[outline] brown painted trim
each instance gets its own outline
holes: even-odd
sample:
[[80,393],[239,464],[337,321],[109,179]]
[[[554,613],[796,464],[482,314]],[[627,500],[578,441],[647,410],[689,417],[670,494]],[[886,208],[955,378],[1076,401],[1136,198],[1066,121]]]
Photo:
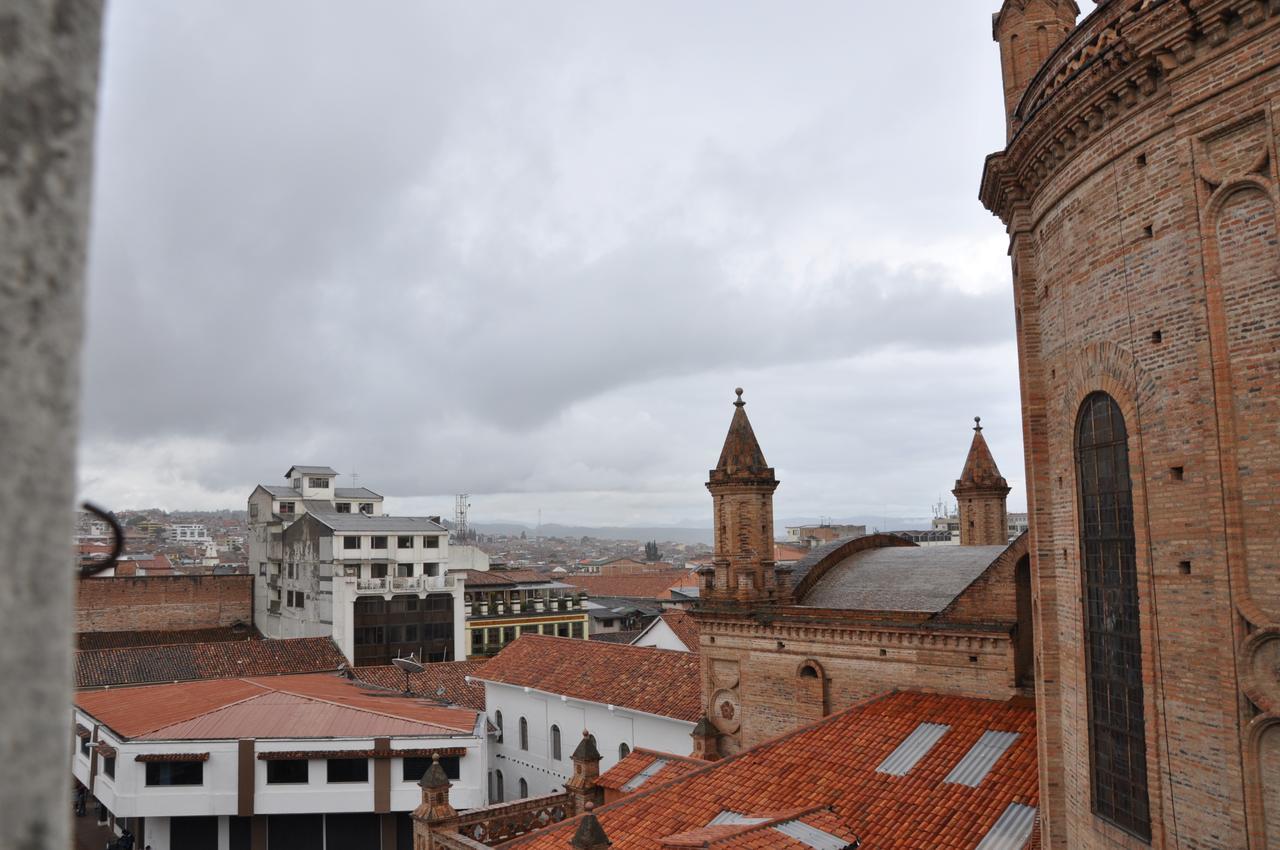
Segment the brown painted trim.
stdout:
[[369,758],[379,760],[410,757],[430,757],[437,754],[442,758],[453,756],[461,757],[467,755],[468,749],[464,747],[451,747],[447,748],[424,748],[397,750],[386,749],[356,750],[300,751],[277,751],[261,752],[256,755],[256,759],[265,761],[296,760],[352,759]]
[[135,756],[135,761],[140,762],[203,762],[208,761],[210,757],[210,753],[205,752],[201,753],[173,753],[169,754],[161,753],[139,754]]
[[[392,811],[392,764],[389,759],[382,758],[374,761],[374,812],[384,814]],[[374,749],[386,754],[392,747],[392,740],[387,737],[374,737]]]
[[[373,782],[374,812],[383,814],[391,812],[390,801],[390,773],[391,763],[389,759],[383,758],[374,761]],[[390,738],[374,738],[374,751],[385,752],[390,750]]]
[[268,828],[267,817],[263,815],[254,815],[251,822],[251,840],[250,842],[251,850],[267,850]]
[[243,817],[252,816],[254,811],[256,777],[255,772],[254,750],[255,742],[250,739],[243,739],[238,741],[237,798],[237,815]]
[[380,816],[381,834],[381,846],[388,849],[397,847],[397,822],[396,815],[392,813],[385,813]]

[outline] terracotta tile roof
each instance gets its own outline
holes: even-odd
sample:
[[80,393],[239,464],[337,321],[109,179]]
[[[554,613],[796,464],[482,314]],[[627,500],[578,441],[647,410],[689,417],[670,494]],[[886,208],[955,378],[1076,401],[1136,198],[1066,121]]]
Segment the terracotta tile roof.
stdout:
[[77,634],[78,650],[104,649],[122,647],[252,640],[263,638],[254,627],[240,626],[225,627],[183,630],[167,630],[147,631],[139,630],[96,632],[84,632]]
[[243,676],[308,673],[336,670],[346,660],[330,637],[273,640],[246,640],[205,643],[126,647],[100,650],[82,650],[76,653],[76,688],[145,684]]
[[[778,818],[780,813],[829,807],[845,830],[861,839],[865,850],[972,850],[1012,802],[1038,806],[1035,712],[1025,701],[1000,702],[915,693],[895,693],[863,703],[811,725],[653,787],[644,788],[594,812],[616,850],[661,850],[664,838],[705,829],[724,811],[748,817]],[[944,779],[987,730],[1017,732],[1018,737],[977,787],[948,782]],[[923,721],[948,725],[946,733],[902,777],[876,771],[878,767]],[[516,839],[503,847],[562,849],[576,826],[577,818]],[[779,847],[778,843],[755,844],[735,843],[729,847]]]
[[670,599],[669,589],[674,586],[696,585],[696,578],[691,576],[686,570],[678,569],[663,572],[605,576],[595,575],[569,575],[560,579],[565,583],[586,590],[590,597],[606,597],[644,599]]
[[835,839],[850,845],[857,841],[857,837],[844,823],[840,817],[827,809],[820,808],[753,817],[743,817],[732,811],[725,811],[718,817],[725,822],[662,838],[662,848],[715,848],[719,850],[813,850],[813,844],[801,840],[795,836],[795,827],[799,825],[826,834],[819,838]]
[[520,584],[543,583],[554,581],[554,577],[529,569],[515,569],[513,570],[473,570],[453,571],[464,574],[464,585],[471,587],[495,587],[510,586]]
[[699,630],[695,619],[688,612],[681,609],[673,609],[662,613],[661,618],[672,630],[691,653],[699,653]]
[[[422,673],[410,674],[410,687],[416,695],[436,699],[438,689],[443,687],[444,693],[438,697],[455,705],[482,711],[485,709],[485,692],[482,683],[468,684],[465,677],[473,675],[484,665],[484,661],[429,662]],[[375,686],[399,692],[404,689],[404,672],[393,665],[370,665],[351,668],[357,680]]]
[[594,634],[589,636],[589,640],[601,642],[620,644],[631,644],[633,640],[643,633],[643,629],[636,630],[626,630],[614,632],[606,632]]
[[695,723],[702,713],[700,698],[701,681],[698,656],[688,653],[583,640],[535,635],[522,635],[487,662],[475,676],[481,680],[533,688],[578,699],[613,705]]
[[417,736],[472,734],[478,716],[474,710],[442,707],[433,702],[370,691],[364,686],[329,673],[291,676],[205,680],[188,683],[78,692],[75,704],[124,738],[155,740],[203,739]]
[[[652,787],[686,773],[694,769],[707,766],[708,762],[686,756],[681,756],[638,747],[598,778],[597,784],[604,788],[619,791],[632,791],[647,786]],[[636,783],[636,787],[626,789],[622,787],[636,780],[640,774],[659,760],[666,762],[644,780]]]

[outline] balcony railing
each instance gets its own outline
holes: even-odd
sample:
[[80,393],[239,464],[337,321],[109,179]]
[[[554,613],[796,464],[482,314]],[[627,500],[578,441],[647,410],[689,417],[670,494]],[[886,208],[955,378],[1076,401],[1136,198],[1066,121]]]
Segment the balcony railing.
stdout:
[[455,586],[455,578],[449,575],[439,576],[392,577],[365,579],[356,579],[356,593],[379,594],[413,592],[424,592],[450,590]]

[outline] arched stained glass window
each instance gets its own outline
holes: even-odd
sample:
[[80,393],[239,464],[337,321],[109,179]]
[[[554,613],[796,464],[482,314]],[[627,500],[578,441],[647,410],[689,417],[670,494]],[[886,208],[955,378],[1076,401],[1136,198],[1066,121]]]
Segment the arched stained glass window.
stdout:
[[1084,399],[1076,426],[1076,457],[1079,494],[1080,538],[1088,694],[1093,813],[1147,841],[1151,835],[1147,780],[1144,702],[1135,537],[1126,424],[1117,402],[1101,391]]
[[551,725],[551,742],[552,758],[556,760],[562,760],[561,733],[558,725]]

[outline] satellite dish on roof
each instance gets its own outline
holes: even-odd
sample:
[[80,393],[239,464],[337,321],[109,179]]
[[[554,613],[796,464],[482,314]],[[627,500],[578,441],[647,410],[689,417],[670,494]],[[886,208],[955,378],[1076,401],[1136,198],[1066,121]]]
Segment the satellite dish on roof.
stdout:
[[424,667],[412,654],[406,658],[399,657],[392,659],[392,663],[404,673],[405,686],[404,687],[404,694],[407,696],[412,694],[412,690],[410,680],[410,675],[414,673],[420,673],[424,671]]
[[406,673],[422,673],[425,669],[424,665],[419,662],[411,655],[409,658],[396,658],[391,660],[393,664]]

